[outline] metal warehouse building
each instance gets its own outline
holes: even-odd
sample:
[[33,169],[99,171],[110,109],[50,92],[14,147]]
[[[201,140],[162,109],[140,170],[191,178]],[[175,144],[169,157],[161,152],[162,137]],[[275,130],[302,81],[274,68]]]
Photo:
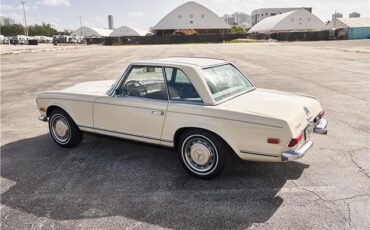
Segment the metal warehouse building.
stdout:
[[304,9],[300,9],[285,13],[274,16],[267,17],[255,25],[250,29],[248,33],[264,33],[285,32],[293,32],[314,31],[325,30],[325,24],[316,16],[308,11]]
[[149,32],[141,30],[132,28],[130,27],[125,26],[121,26],[121,27],[114,29],[114,30],[110,35],[110,37],[114,37],[131,36],[144,36]]
[[226,23],[223,19],[207,8],[195,2],[187,2],[172,11],[161,20],[152,28],[152,32],[156,35],[185,34],[183,35],[208,34],[226,34],[231,32],[231,26]]
[[95,38],[108,37],[113,37],[134,36],[143,36],[147,34],[149,32],[143,30],[135,29],[126,26],[122,26],[113,30],[107,29],[97,28],[85,26],[83,26],[72,32],[71,36],[81,36],[89,38],[97,37]]
[[75,36],[92,37],[100,38],[103,37],[109,37],[113,30],[98,28],[83,26],[71,33],[71,36]]
[[345,36],[349,39],[363,39],[370,38],[370,18],[366,17],[362,18],[339,18],[335,19],[332,21],[327,25],[327,29],[343,29]]

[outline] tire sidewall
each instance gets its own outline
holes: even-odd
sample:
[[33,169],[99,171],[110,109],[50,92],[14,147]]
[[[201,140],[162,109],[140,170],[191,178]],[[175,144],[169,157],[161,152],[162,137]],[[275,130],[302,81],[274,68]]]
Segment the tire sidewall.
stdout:
[[[59,112],[52,113],[49,120],[49,130],[52,137],[55,142],[60,145],[69,145],[67,144],[71,141],[73,133],[72,132],[71,125],[69,120],[63,113]],[[58,140],[55,136],[52,126],[53,120],[56,119],[57,116],[63,117],[67,124],[69,131],[69,136],[67,140],[63,142]]]
[[[225,159],[224,155],[227,148],[223,140],[217,136],[209,132],[201,130],[190,130],[181,135],[179,139],[178,151],[180,160],[186,171],[192,175],[202,179],[212,179],[216,177],[223,169],[225,164]],[[184,149],[186,145],[186,143],[194,137],[199,137],[203,138],[210,143],[212,148],[214,148],[215,156],[217,158],[215,163],[213,167],[209,170],[205,172],[199,172],[195,170],[190,166],[188,164],[185,158],[185,153]]]
[[[216,170],[219,162],[219,156],[217,148],[213,142],[207,137],[205,135],[199,134],[194,134],[187,136],[185,140],[182,142],[181,149],[181,156],[183,163],[187,168],[189,170],[193,173],[198,175],[201,176],[206,176],[210,174]],[[191,167],[185,158],[185,147],[188,142],[193,138],[195,138],[196,137],[201,138],[205,140],[211,144],[211,148],[212,147],[215,154],[215,162],[211,169],[206,171],[207,172],[200,172]]]
[[[49,118],[49,131],[51,136],[55,143],[57,143],[59,146],[68,148],[73,147],[77,145],[81,142],[82,138],[82,133],[79,129],[78,127],[66,112],[60,109],[55,109],[57,110],[52,111]],[[54,135],[52,128],[52,123],[56,116],[60,116],[64,118],[67,123],[69,130],[70,134],[68,139],[64,142],[59,141]]]

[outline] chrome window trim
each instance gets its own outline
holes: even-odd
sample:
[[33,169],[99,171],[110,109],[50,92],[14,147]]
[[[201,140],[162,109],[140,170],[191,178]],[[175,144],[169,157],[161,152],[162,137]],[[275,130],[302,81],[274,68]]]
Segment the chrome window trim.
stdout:
[[185,101],[182,101],[172,100],[170,98],[169,103],[172,104],[186,104],[193,105],[204,106],[206,105],[202,102]]
[[129,65],[128,66],[120,78],[116,83],[115,87],[114,88],[110,94],[107,91],[108,96],[110,96],[115,97],[116,95],[116,91],[121,84],[123,80],[127,78],[128,74],[131,70],[132,65],[131,64]]

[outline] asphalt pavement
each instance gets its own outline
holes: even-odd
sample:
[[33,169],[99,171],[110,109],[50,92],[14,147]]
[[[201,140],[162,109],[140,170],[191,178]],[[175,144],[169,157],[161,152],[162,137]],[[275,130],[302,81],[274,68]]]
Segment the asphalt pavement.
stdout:
[[[370,106],[370,40],[357,41],[303,42],[286,43],[210,44],[124,46],[76,46],[70,49],[42,48],[30,53],[28,48],[14,48],[17,52],[1,52],[1,229],[249,229],[369,229],[370,204],[369,200]],[[279,163],[244,162],[234,158],[218,178],[208,181],[196,179],[185,172],[172,149],[101,136],[86,134],[81,145],[73,149],[63,149],[54,144],[49,135],[47,124],[37,120],[38,113],[34,99],[39,91],[62,89],[84,81],[115,79],[121,75],[128,64],[132,61],[170,56],[192,56],[230,59],[245,72],[256,87],[304,93],[317,97],[326,111],[329,132],[327,136],[313,136],[314,146],[305,157],[295,162]]]

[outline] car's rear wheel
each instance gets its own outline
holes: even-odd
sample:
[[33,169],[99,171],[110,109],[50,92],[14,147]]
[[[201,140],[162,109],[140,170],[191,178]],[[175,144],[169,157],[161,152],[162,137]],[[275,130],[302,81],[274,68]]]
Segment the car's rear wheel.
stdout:
[[223,169],[225,165],[225,155],[229,152],[229,148],[227,144],[219,137],[213,133],[202,130],[188,130],[183,133],[180,137],[178,143],[178,150],[182,164],[187,172],[199,178],[206,179],[212,179],[219,175]]
[[61,146],[64,147],[68,148],[77,146],[80,143],[82,139],[82,133],[79,129],[78,127],[68,114],[64,111],[60,109],[56,109],[51,112],[49,119],[49,129],[51,136],[56,143]]

